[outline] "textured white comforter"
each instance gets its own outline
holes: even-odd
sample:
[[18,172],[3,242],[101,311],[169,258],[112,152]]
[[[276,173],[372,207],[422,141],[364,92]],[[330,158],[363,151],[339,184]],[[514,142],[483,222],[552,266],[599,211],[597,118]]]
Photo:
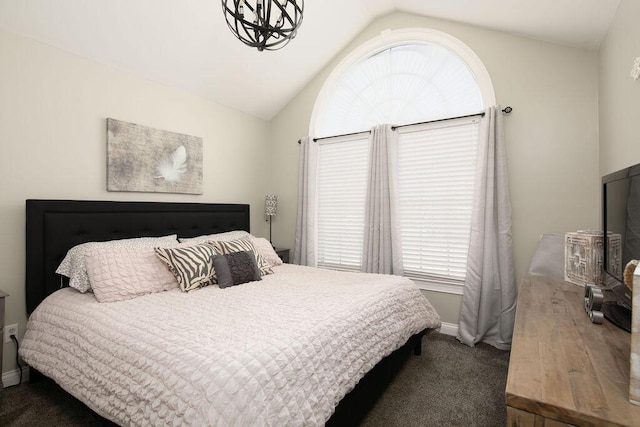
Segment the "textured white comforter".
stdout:
[[437,313],[410,280],[400,277],[329,271],[285,264],[274,268],[275,273],[259,281],[224,289],[210,287],[188,293],[173,290],[113,303],[98,303],[93,295],[65,288],[48,297],[31,315],[20,353],[25,362],[51,378],[102,416],[122,425],[161,425],[280,426],[323,425],[339,402],[376,363],[403,344],[412,335],[426,328],[439,328],[440,322]]

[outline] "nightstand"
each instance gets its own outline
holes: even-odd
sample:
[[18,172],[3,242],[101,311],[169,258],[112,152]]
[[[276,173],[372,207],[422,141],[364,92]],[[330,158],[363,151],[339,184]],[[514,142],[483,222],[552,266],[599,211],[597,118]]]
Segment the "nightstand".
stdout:
[[4,334],[5,312],[5,299],[8,295],[8,294],[0,290],[0,401],[2,394],[1,396],[3,386],[1,377],[2,369],[2,362],[3,348]]
[[277,254],[282,260],[285,263],[289,263],[290,261],[290,249],[276,248],[275,249],[275,250]]

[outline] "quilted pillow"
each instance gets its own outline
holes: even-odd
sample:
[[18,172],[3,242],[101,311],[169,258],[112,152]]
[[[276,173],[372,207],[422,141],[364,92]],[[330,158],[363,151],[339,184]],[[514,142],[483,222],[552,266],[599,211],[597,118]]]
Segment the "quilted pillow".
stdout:
[[251,241],[256,249],[257,253],[261,254],[265,259],[269,265],[271,267],[283,264],[282,260],[277,254],[271,243],[267,239],[263,238],[259,238],[251,235],[250,237]]
[[221,255],[214,256],[213,261],[217,276],[218,284],[220,288],[224,288],[249,282],[261,280],[261,273],[256,263],[255,254],[250,251],[242,251]]
[[86,255],[85,264],[91,287],[97,300],[101,303],[119,301],[133,298],[141,295],[169,290],[178,288],[178,284],[173,276],[155,254],[154,247],[122,247],[104,246],[95,248]]
[[67,253],[65,257],[57,269],[55,273],[68,277],[70,286],[83,293],[91,290],[91,287],[85,264],[85,259],[87,254],[96,248],[115,247],[119,248],[128,247],[132,248],[137,247],[148,247],[167,246],[173,244],[177,244],[177,234],[160,237],[148,237],[116,240],[101,242],[88,242],[72,247]]
[[249,239],[237,239],[239,240],[227,241],[216,241],[210,242],[213,246],[218,254],[226,254],[243,251],[250,251],[254,253],[256,258],[256,261],[262,275],[272,274],[273,272],[268,263],[262,255],[255,250],[255,248]]
[[183,243],[187,242],[195,244],[198,243],[202,243],[210,241],[230,241],[242,238],[246,238],[250,235],[247,231],[241,230],[234,230],[234,231],[205,235],[195,237],[191,238],[179,238],[179,242]]
[[213,257],[217,254],[211,243],[193,244],[189,242],[173,247],[166,248],[161,247],[155,248],[155,253],[175,277],[182,291],[187,292],[202,287],[215,284],[216,280],[215,270],[213,264]]

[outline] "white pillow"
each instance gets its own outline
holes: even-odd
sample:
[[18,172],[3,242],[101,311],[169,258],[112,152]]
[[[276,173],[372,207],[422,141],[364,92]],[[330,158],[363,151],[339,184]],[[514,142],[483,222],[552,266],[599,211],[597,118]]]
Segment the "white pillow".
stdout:
[[102,303],[120,301],[151,293],[159,292],[178,288],[178,284],[174,277],[156,255],[153,247],[125,247],[103,246],[92,249],[86,256],[85,263],[92,290],[97,300]]
[[232,231],[214,234],[204,235],[199,236],[191,238],[179,238],[178,240],[182,243],[188,242],[190,243],[197,244],[206,242],[211,241],[230,241],[249,237],[249,232],[242,230],[235,230]]
[[269,265],[271,267],[283,264],[282,260],[277,254],[271,243],[267,239],[263,238],[259,238],[252,235],[251,234],[250,238],[257,252],[262,255]]
[[68,251],[65,257],[55,272],[71,279],[68,285],[83,293],[92,290],[85,265],[85,260],[86,254],[96,248],[111,247],[144,247],[167,246],[177,243],[177,234],[160,237],[148,237],[128,239],[115,240],[103,242],[88,242],[75,246]]

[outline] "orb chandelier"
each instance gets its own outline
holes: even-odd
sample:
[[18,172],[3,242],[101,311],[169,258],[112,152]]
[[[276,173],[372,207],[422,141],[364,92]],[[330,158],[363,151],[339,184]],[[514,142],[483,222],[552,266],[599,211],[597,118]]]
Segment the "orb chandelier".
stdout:
[[276,50],[285,46],[289,41],[295,37],[302,22],[304,4],[304,0],[222,0],[222,6],[227,24],[236,37],[244,43],[261,51],[266,50]]

